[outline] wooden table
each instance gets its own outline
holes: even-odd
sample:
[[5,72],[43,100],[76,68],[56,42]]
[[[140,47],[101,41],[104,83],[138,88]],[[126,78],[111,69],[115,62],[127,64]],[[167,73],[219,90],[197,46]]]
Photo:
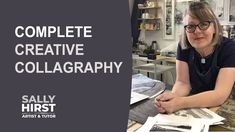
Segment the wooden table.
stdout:
[[176,61],[176,57],[170,57],[159,55],[157,55],[157,60],[162,61],[170,62],[171,63],[175,63]]

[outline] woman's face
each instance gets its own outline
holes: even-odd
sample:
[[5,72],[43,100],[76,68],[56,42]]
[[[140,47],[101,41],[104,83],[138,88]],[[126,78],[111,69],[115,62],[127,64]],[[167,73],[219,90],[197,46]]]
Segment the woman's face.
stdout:
[[[190,41],[191,46],[195,48],[196,49],[203,49],[211,45],[212,43],[213,35],[215,32],[215,30],[213,22],[212,21],[209,25],[208,29],[204,30],[199,29],[199,27],[197,26],[196,27],[195,31],[191,33],[190,33],[186,31],[185,30],[189,43]],[[193,18],[189,15],[186,15],[184,19],[184,25],[195,25],[199,25],[197,24],[202,23],[197,19]]]

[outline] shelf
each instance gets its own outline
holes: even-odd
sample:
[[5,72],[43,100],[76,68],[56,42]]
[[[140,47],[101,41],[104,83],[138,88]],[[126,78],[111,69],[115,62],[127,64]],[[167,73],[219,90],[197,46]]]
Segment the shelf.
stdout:
[[173,70],[175,68],[174,66],[162,65],[150,63],[146,64],[138,66],[134,66],[133,69],[136,70],[147,72],[148,72],[156,74],[161,74],[167,71]]
[[157,9],[162,8],[160,6],[158,7],[139,7],[140,10],[153,9]]
[[139,30],[152,31],[159,31],[161,29],[148,30],[150,29],[139,29]]
[[[132,55],[132,60],[136,62],[137,61],[147,62],[146,63],[146,64],[137,65],[132,67],[133,70],[138,71],[142,71],[152,73],[154,74],[154,78],[156,79],[157,75],[162,74],[166,72],[170,71],[170,72],[175,69],[175,66],[166,65],[162,65],[162,62],[169,62],[169,59],[172,63],[173,59],[174,59],[175,62],[175,58],[170,57],[160,56],[158,55],[156,60],[152,60],[147,58],[148,57],[139,57],[139,55],[133,54]],[[156,64],[159,63],[161,64]]]
[[138,20],[161,20],[161,18],[138,18]]

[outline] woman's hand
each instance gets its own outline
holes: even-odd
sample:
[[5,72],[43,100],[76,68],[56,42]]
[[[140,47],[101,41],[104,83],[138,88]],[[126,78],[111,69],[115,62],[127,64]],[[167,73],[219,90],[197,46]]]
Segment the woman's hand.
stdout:
[[166,113],[166,111],[162,106],[161,108],[160,100],[157,100],[155,97],[154,103],[155,101],[154,105],[159,113]]
[[180,109],[182,109],[182,97],[180,97],[175,94],[171,92],[166,92],[160,95],[155,98],[155,107],[157,108],[158,112],[163,113],[171,113],[176,111]]

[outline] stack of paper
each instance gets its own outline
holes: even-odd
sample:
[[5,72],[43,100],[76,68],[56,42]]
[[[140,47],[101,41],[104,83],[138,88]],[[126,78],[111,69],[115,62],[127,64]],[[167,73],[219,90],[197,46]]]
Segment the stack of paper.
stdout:
[[141,128],[136,131],[139,132],[158,131],[169,130],[173,130],[185,132],[208,132],[210,124],[211,125],[215,125],[223,123],[220,121],[224,120],[224,118],[209,110],[205,108],[200,108],[202,109],[191,109],[181,110],[172,114],[159,114],[154,117],[149,117],[145,123]]
[[165,84],[162,82],[158,80],[154,80],[145,76],[141,74],[136,74],[132,76],[132,93],[138,93],[149,96],[149,98],[153,98],[155,97],[163,92],[164,92],[165,88]]
[[154,80],[150,78],[148,78],[148,77],[141,74],[134,74],[136,75],[132,75],[132,91],[135,92],[140,93],[144,91],[148,90],[152,88],[156,85],[157,82],[161,82],[160,81]]

